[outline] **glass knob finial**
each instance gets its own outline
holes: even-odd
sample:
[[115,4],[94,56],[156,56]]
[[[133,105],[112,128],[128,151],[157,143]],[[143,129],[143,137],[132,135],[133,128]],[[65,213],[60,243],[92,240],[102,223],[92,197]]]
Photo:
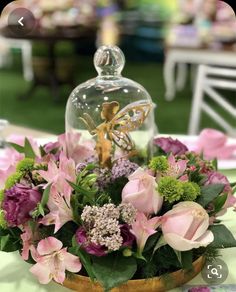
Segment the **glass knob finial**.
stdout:
[[96,52],[94,58],[94,65],[99,75],[104,75],[109,76],[116,75],[120,75],[122,70],[123,70],[125,63],[125,58],[123,52],[116,46],[101,46]]

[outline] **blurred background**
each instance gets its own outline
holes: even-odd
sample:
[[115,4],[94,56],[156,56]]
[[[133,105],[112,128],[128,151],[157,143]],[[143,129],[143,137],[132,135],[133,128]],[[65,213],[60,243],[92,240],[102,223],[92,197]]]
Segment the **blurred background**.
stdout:
[[[223,130],[236,136],[236,89],[234,81],[236,77],[236,19],[233,11],[225,2],[214,0],[67,0],[54,1],[41,0],[20,1],[20,7],[26,8],[32,12],[35,18],[32,31],[24,36],[14,33],[14,24],[9,22],[9,12],[1,15],[0,52],[0,119],[7,119],[10,123],[58,134],[64,132],[64,119],[65,105],[70,92],[77,85],[97,75],[93,65],[93,55],[97,47],[104,44],[118,45],[123,51],[126,57],[126,64],[123,75],[140,83],[147,89],[157,107],[155,113],[156,122],[161,133],[183,133],[196,134],[201,128],[210,127]],[[211,83],[217,87],[217,92],[209,89],[207,78],[211,75],[216,75]],[[211,67],[204,67],[199,71],[201,63]],[[208,105],[203,103],[203,95]],[[213,71],[218,68],[223,70]]]

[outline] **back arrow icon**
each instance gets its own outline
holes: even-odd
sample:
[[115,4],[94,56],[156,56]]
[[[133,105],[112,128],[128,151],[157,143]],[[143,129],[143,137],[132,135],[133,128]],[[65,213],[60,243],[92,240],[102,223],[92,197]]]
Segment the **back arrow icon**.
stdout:
[[24,18],[25,17],[21,17],[18,21],[18,22],[21,26],[25,26],[24,25],[22,22]]

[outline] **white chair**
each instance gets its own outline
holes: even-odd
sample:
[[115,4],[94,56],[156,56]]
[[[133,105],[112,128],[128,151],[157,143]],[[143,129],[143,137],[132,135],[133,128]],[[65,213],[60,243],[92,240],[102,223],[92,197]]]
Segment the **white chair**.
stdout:
[[[230,136],[236,136],[236,97],[235,100],[235,105],[230,104],[216,89],[227,89],[231,90],[236,91],[236,69],[231,69],[219,67],[215,67],[204,65],[200,65],[198,69],[195,91],[192,103],[192,107],[190,116],[189,127],[188,135],[194,135],[198,134],[199,129],[199,125],[202,111],[206,113],[209,116],[227,132]],[[206,95],[217,104],[233,117],[235,121],[232,125],[227,121],[216,111],[207,102],[205,98]]]
[[5,37],[0,36],[0,40],[1,46],[5,48],[5,49],[1,54],[1,49],[0,52],[0,66],[2,67],[8,65],[12,62],[11,61],[10,48],[16,48],[21,50],[23,73],[24,79],[27,81],[32,81],[33,77],[32,60],[32,46],[30,41],[17,39],[3,38]]

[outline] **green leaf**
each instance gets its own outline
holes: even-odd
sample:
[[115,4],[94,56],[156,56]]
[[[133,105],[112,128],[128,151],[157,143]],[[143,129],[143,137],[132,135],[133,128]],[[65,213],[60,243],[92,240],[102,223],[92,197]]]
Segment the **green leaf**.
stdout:
[[153,255],[156,251],[157,250],[161,247],[167,244],[163,236],[163,234],[159,239],[155,246],[153,250]]
[[90,256],[80,248],[80,247],[76,241],[75,236],[73,236],[72,241],[72,248],[69,248],[69,252],[70,252],[79,257],[81,262],[83,266],[87,272],[91,280],[93,280],[95,279],[95,275],[94,273],[92,264],[91,260],[91,256]]
[[225,186],[224,184],[212,184],[210,185],[209,185],[201,187],[201,194],[198,199],[197,202],[198,203],[204,207],[206,207],[208,203],[209,203],[215,199],[223,190]]
[[210,213],[210,217],[211,216],[218,213],[219,212],[220,212],[225,203],[227,199],[228,195],[227,193],[224,194],[219,196],[215,199],[214,204],[214,211]]
[[44,210],[44,208],[43,208],[41,203],[38,204],[38,209],[39,213],[43,216],[45,215]]
[[105,292],[124,283],[131,279],[135,273],[137,269],[137,264],[136,260],[132,257],[123,257],[119,254],[112,253],[104,257],[94,257],[93,262],[93,267],[94,273],[97,279],[103,285]]
[[17,151],[20,153],[24,153],[25,151],[24,152],[24,147],[21,146],[15,143],[9,142],[7,144],[12,147]]
[[215,170],[218,170],[218,160],[215,158],[216,159],[212,160],[212,164]]
[[183,269],[187,270],[191,270],[193,268],[192,264],[193,258],[193,251],[191,250],[187,251],[185,251],[181,252],[181,261]]
[[24,146],[24,150],[25,156],[26,158],[30,158],[35,159],[36,156],[32,147],[28,139],[26,137],[25,139]]
[[214,240],[210,245],[211,247],[220,248],[227,248],[236,247],[236,241],[233,235],[232,234],[224,225],[220,224],[218,225],[213,225],[209,227],[209,231],[210,230],[213,232],[214,236]]
[[3,251],[9,240],[10,236],[9,234],[6,235],[1,237],[0,240],[0,250]]
[[153,248],[157,245],[160,240],[161,236],[161,233],[159,232],[157,232],[155,233],[149,237],[146,243],[144,248],[143,253],[145,253],[152,249],[153,251]]
[[41,202],[41,206],[44,208],[48,202],[50,192],[51,188],[51,184],[49,184],[45,189],[42,196]]

